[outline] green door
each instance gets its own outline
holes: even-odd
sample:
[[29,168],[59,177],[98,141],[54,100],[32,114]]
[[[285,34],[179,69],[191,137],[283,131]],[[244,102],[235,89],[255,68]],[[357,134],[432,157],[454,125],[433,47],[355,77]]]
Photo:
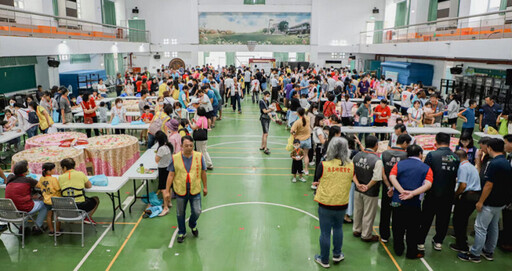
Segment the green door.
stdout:
[[34,65],[29,65],[27,66],[20,66],[12,67],[0,68],[0,83],[1,81],[0,92],[3,94],[23,90],[32,89],[36,88],[36,78]]
[[226,52],[226,66],[230,66],[233,65],[234,67],[235,63],[235,52]]
[[373,44],[381,44],[382,42],[383,35],[383,31],[377,31],[383,29],[384,22],[382,21],[375,21],[374,30],[375,30],[373,38]]
[[146,42],[146,38],[145,31],[146,30],[145,25],[145,20],[133,19],[135,20],[129,20],[128,23],[129,29],[130,27],[129,34],[129,41],[134,42]]
[[115,65],[114,56],[111,52],[111,54],[104,54],[104,65],[107,75],[113,77],[111,78],[115,78],[116,73],[115,70]]
[[406,23],[407,5],[407,1],[402,1],[404,2],[397,3],[396,7],[395,26],[396,27],[404,26]]
[[105,24],[112,25],[116,25],[116,20],[115,5],[113,1],[109,0],[103,0],[103,23]]
[[428,17],[428,21],[436,21],[437,19],[438,4],[438,0],[430,0],[429,6]]

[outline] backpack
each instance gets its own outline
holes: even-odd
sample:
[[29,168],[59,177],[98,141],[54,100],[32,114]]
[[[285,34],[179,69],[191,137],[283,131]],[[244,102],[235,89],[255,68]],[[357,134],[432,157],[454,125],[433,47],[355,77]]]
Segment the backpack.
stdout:
[[161,130],[162,125],[170,118],[168,117],[162,119],[161,114],[158,118],[154,118],[153,122],[150,124],[149,129],[149,133],[153,135],[156,135],[157,132]]
[[32,124],[38,124],[39,122],[39,117],[38,117],[36,112],[35,111],[32,111],[28,112],[28,122]]

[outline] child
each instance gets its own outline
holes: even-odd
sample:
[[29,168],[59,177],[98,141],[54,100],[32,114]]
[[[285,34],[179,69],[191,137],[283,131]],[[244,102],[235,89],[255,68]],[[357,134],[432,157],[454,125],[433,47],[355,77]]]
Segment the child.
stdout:
[[16,127],[16,124],[17,120],[15,116],[13,116],[11,111],[9,110],[5,110],[5,119],[3,119],[7,122],[4,126],[4,132],[10,131],[11,130]]
[[432,108],[432,105],[430,101],[428,101],[423,108],[424,116],[424,125],[427,127],[432,127],[434,123],[434,117],[432,117],[432,115],[434,112]]
[[310,106],[310,105],[307,98],[307,94],[301,94],[300,96],[301,98],[299,99],[301,107],[305,109],[306,110],[308,110]]
[[[151,122],[153,118],[153,114],[150,112],[150,108],[149,105],[144,105],[143,110],[144,108],[144,112],[141,116],[141,120],[145,123],[147,123],[147,124]],[[147,141],[148,135],[148,130],[142,130],[141,133],[140,138],[140,142],[141,144],[145,144],[145,141]]]
[[107,114],[108,110],[106,106],[105,102],[101,101],[98,109],[99,115],[99,123],[107,123],[108,119]]
[[394,108],[392,111],[392,113],[388,122],[388,127],[394,127],[397,123],[397,119],[401,118],[401,116],[398,111],[398,109]]
[[299,180],[302,182],[306,182],[302,175],[303,169],[303,165],[302,160],[304,156],[304,152],[303,151],[300,147],[300,142],[298,139],[294,139],[293,145],[295,149],[291,152],[292,164],[292,172],[293,176],[292,183],[296,183],[297,179],[296,178],[297,172],[299,175]]
[[49,236],[60,236],[60,222],[57,222],[55,230],[52,222],[52,197],[61,197],[61,191],[59,183],[57,178],[53,177],[52,175],[56,174],[56,169],[55,164],[51,163],[44,163],[42,167],[42,176],[39,181],[36,187],[40,189],[44,198],[44,202],[45,206],[48,210],[46,220],[49,230]]
[[508,110],[504,110],[503,113],[500,114],[497,119],[497,125],[499,129],[498,132],[499,134],[504,136],[505,135],[510,134],[512,129],[512,114],[508,114]]

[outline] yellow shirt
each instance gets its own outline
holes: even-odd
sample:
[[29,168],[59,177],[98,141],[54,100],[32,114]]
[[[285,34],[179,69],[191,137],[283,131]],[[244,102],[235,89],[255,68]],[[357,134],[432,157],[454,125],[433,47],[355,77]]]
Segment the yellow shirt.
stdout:
[[36,187],[41,189],[43,197],[44,197],[44,203],[47,205],[52,205],[51,197],[61,197],[61,192],[59,183],[58,179],[52,176],[44,176],[42,177],[41,177]]
[[158,94],[158,96],[163,96],[163,92],[167,90],[167,85],[164,81],[161,85],[160,83]]
[[305,117],[306,123],[305,127],[304,125],[303,127],[303,120],[299,117],[294,123],[291,129],[291,132],[295,132],[295,138],[301,141],[303,141],[310,138],[311,134],[310,122],[309,118]]
[[49,126],[54,124],[53,120],[52,119],[50,115],[49,118],[49,124],[45,116],[46,109],[45,108],[41,106],[37,106],[37,110],[36,113],[39,119],[39,125],[41,129],[41,130],[45,130],[49,128]]
[[164,112],[159,112],[161,111],[157,112],[156,112],[153,118],[154,121],[155,119],[159,118],[163,119],[163,123],[160,130],[165,131],[165,123],[171,118]]
[[[61,191],[63,191],[67,188],[72,187],[78,189],[85,189],[85,184],[89,181],[87,177],[83,172],[74,170],[70,170],[59,176],[58,180],[60,185]],[[70,196],[75,195],[75,201],[78,203],[86,201],[82,192],[74,190],[68,190],[61,194],[64,196]]]

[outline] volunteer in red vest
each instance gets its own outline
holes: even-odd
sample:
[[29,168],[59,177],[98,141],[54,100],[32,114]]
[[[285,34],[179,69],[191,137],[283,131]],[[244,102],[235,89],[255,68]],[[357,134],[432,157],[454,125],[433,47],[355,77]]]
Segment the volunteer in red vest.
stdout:
[[196,237],[198,236],[197,221],[201,212],[201,181],[203,185],[203,196],[207,196],[207,188],[206,163],[200,152],[193,151],[194,147],[194,142],[192,136],[185,136],[181,138],[182,146],[182,151],[172,156],[171,162],[168,168],[169,174],[166,188],[163,195],[170,200],[170,189],[172,184],[176,197],[176,204],[178,227],[178,243],[182,243],[186,237],[185,214],[187,202],[190,202],[191,212],[189,223],[192,233]]
[[343,234],[342,227],[346,210],[347,210],[351,185],[354,173],[354,165],[350,159],[350,153],[347,140],[340,137],[333,137],[329,144],[326,155],[326,160],[320,163],[315,173],[319,181],[312,184],[318,186],[314,200],[319,203],[318,214],[320,225],[320,242],[321,254],[315,256],[315,261],[324,268],[329,268],[329,255],[331,235],[331,230],[333,235],[333,262],[338,263],[344,259],[344,255],[342,252]]

